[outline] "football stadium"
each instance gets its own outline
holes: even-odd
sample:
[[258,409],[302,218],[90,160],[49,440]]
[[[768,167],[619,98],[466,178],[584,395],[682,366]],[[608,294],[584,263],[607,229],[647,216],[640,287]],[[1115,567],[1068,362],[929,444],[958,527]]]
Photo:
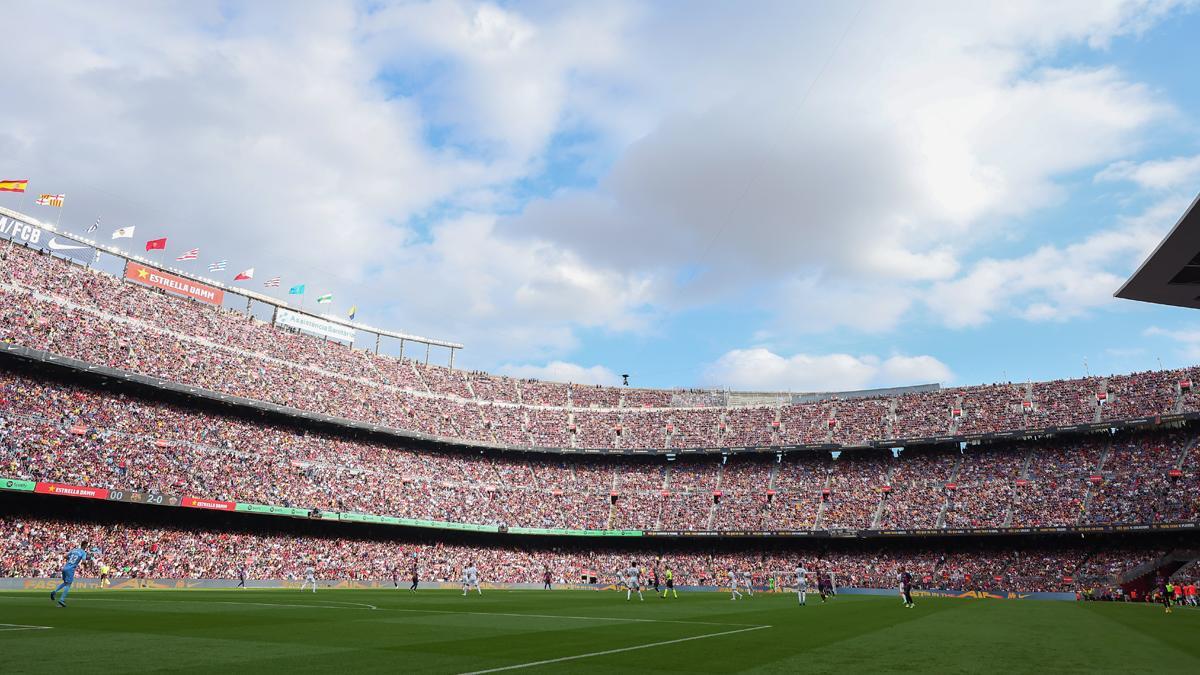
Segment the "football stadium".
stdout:
[[1200,8],[1194,2],[1057,2],[1026,6],[879,3],[507,3],[402,0],[373,3],[173,3],[10,7],[8,46],[29,64],[0,74],[0,429],[0,672],[974,672],[1200,672],[1200,149],[1193,136],[1200,109],[1189,64],[1200,58]]

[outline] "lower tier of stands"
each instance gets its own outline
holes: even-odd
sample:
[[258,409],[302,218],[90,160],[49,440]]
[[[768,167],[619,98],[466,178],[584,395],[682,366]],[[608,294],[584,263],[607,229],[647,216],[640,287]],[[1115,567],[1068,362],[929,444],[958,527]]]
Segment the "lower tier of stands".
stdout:
[[[798,565],[809,571],[811,586],[824,574],[838,586],[894,588],[901,569],[912,573],[920,588],[1020,592],[1072,592],[1116,587],[1119,574],[1196,543],[1183,535],[1159,536],[1024,538],[892,542],[830,541],[802,545],[756,541],[674,541],[606,542],[554,539],[523,540],[518,546],[501,536],[432,538],[429,533],[304,521],[283,521],[210,513],[167,516],[168,510],[126,505],[104,507],[9,495],[3,499],[4,515],[0,515],[0,577],[48,577],[56,575],[68,551],[84,542],[101,550],[100,561],[121,576],[188,579],[235,579],[243,568],[252,579],[299,579],[310,566],[323,581],[407,578],[415,571],[426,582],[458,580],[463,567],[476,564],[484,582],[539,583],[547,570],[556,583],[615,582],[617,571],[635,564],[650,577],[671,568],[679,585],[714,585],[732,569],[764,585],[772,576],[791,586]],[[1176,572],[1179,580],[1198,572],[1192,565]],[[96,569],[83,567],[82,576],[96,576]]]

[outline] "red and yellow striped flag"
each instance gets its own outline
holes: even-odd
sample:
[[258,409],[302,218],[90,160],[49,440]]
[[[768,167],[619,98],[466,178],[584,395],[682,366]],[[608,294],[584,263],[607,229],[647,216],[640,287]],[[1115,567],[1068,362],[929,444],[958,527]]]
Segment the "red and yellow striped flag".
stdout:
[[0,180],[0,191],[5,192],[14,192],[25,193],[28,180],[27,178],[22,180]]

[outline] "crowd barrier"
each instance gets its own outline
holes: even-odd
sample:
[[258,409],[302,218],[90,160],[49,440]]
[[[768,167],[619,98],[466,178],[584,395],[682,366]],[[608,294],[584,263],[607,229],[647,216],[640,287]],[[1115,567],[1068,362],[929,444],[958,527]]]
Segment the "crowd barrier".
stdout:
[[[960,599],[1041,600],[1076,601],[1075,593],[992,591],[934,589],[912,590],[913,598],[956,598]],[[154,589],[235,589],[239,583],[237,579],[174,579],[164,578],[142,579],[120,578],[113,580],[105,590]],[[391,579],[379,580],[317,580],[322,589],[408,589],[410,582],[407,577],[401,577],[394,583]],[[0,578],[0,590],[53,590],[62,580],[57,577]],[[245,583],[249,589],[298,589],[303,580],[273,579],[250,579]],[[553,583],[553,590],[624,591],[623,587],[613,584]],[[897,588],[886,589],[845,587],[836,589],[838,594],[855,595],[897,596]],[[480,586],[485,590],[544,590],[541,583],[484,583]],[[461,590],[461,584],[441,581],[420,581],[420,590]],[[676,588],[681,592],[730,592],[728,586],[698,585],[681,585]],[[73,583],[76,589],[100,589],[99,578],[80,578]],[[756,593],[769,593],[766,587],[755,586]],[[793,593],[794,589],[786,586],[781,593]],[[815,587],[810,587],[810,593],[816,594]],[[646,585],[642,590],[654,590]]]

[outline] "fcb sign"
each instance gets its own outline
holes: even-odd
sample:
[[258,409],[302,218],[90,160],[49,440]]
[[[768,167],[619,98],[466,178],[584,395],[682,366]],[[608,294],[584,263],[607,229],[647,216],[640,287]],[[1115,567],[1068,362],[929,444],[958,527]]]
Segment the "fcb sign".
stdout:
[[38,227],[17,219],[5,216],[0,216],[0,234],[13,241],[41,247],[44,234],[42,229]]
[[158,269],[135,262],[129,261],[126,265],[124,278],[139,283],[164,290],[196,300],[210,304],[220,306],[223,301],[224,291],[213,287],[162,271]]

